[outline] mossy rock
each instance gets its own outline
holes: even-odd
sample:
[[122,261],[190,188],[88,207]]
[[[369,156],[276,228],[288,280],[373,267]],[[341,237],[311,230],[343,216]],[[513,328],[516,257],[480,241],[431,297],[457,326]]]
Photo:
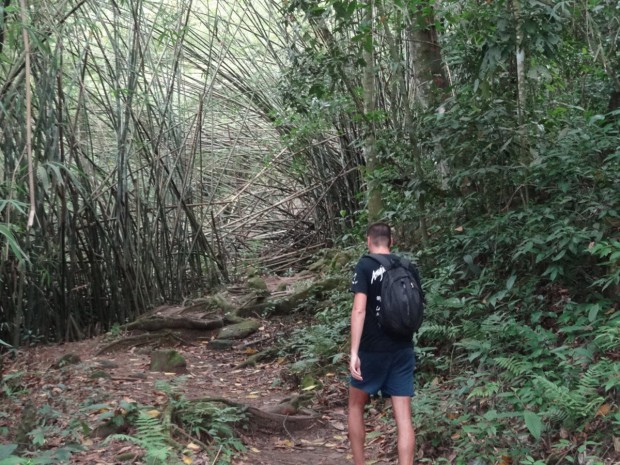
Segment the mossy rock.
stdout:
[[258,268],[254,267],[248,267],[246,270],[246,276],[249,278],[255,277],[259,276],[260,273]]
[[326,265],[326,261],[323,257],[310,265],[306,268],[310,271],[323,271]]
[[58,369],[69,365],[75,365],[81,362],[81,358],[77,355],[72,353],[68,353],[61,357],[57,362],[52,365],[52,368]]
[[150,371],[162,372],[185,373],[187,372],[187,364],[183,356],[175,350],[160,350],[152,353],[151,358]]
[[110,374],[105,371],[101,370],[95,370],[90,374],[90,378],[93,379],[107,379],[111,378]]
[[252,319],[248,319],[241,322],[222,328],[218,334],[217,339],[234,340],[238,339],[242,339],[254,333],[258,330],[260,326],[260,322],[256,320]]
[[250,277],[247,281],[247,287],[254,290],[261,291],[268,291],[268,289],[267,285],[265,281],[262,277],[258,276],[252,276],[254,277]]
[[208,347],[215,350],[227,350],[232,348],[236,343],[237,342],[232,340],[226,339],[215,339],[209,343]]
[[236,307],[230,302],[223,293],[216,294],[193,300],[191,305],[190,305],[185,309],[184,313],[192,311],[201,311],[205,312],[214,311],[230,312],[235,310]]
[[[290,314],[305,305],[312,299],[320,301],[328,297],[329,293],[346,283],[346,279],[342,277],[331,277],[321,281],[317,282],[311,285],[307,288],[297,292],[277,301],[273,304],[274,310],[274,314],[283,315]],[[317,307],[316,301],[312,306]]]
[[353,251],[338,251],[334,256],[331,262],[331,270],[341,270],[346,267],[353,258]]

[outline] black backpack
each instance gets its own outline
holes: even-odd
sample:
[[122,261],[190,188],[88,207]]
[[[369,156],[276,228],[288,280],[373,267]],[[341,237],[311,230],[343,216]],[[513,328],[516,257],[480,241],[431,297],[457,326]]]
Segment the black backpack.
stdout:
[[382,278],[381,291],[381,311],[377,316],[379,325],[384,331],[396,335],[409,337],[418,330],[422,323],[424,307],[424,298],[415,266],[410,261],[403,258],[395,258],[380,254],[367,254],[367,256],[382,265],[385,270]]

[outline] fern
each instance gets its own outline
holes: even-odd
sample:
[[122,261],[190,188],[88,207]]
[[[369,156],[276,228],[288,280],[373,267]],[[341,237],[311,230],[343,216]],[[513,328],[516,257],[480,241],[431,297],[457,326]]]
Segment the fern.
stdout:
[[534,381],[544,397],[558,409],[562,410],[566,414],[566,418],[573,421],[586,419],[592,416],[596,413],[596,409],[606,400],[598,394],[598,389],[604,385],[604,381],[608,379],[609,373],[606,369],[606,363],[599,363],[589,369],[580,379],[577,385],[572,388],[568,386],[561,386],[541,376],[535,377]]
[[121,434],[117,434],[109,436],[106,442],[113,439],[132,442],[142,447],[145,451],[147,464],[152,465],[165,465],[170,455],[169,437],[162,424],[159,419],[151,416],[141,409],[134,421],[136,432],[135,436]]
[[489,382],[481,386],[474,388],[468,396],[467,399],[476,398],[488,398],[492,397],[499,392],[501,387],[501,383],[497,382]]
[[516,377],[531,372],[534,364],[522,360],[518,360],[514,357],[498,357],[494,359],[495,363],[501,368],[508,371],[508,372]]
[[450,326],[441,324],[425,323],[422,327],[419,332],[420,337],[422,337],[427,340],[431,340],[435,339],[444,340],[448,339],[448,340],[452,341],[456,340],[459,335],[460,331],[458,327],[454,326]]
[[617,323],[612,326],[608,326],[601,328],[599,333],[594,339],[594,344],[601,350],[605,351],[609,351],[616,350],[620,348],[620,325],[617,321],[612,323]]

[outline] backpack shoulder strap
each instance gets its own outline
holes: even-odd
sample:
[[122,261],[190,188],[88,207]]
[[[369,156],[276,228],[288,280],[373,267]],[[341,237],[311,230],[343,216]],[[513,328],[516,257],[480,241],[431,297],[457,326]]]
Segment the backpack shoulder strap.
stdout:
[[384,255],[382,254],[377,254],[369,253],[371,254],[366,254],[365,256],[370,258],[377,262],[378,263],[383,266],[386,271],[392,268],[393,264],[391,260]]

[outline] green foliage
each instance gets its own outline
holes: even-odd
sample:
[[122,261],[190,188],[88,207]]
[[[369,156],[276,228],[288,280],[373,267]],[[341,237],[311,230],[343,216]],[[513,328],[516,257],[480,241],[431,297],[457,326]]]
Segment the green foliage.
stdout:
[[340,362],[344,356],[344,342],[349,324],[350,306],[350,294],[342,291],[336,291],[331,294],[326,309],[316,313],[315,321],[306,327],[295,330],[283,345],[281,350],[283,354],[290,354],[295,357],[295,361],[291,366],[292,371],[302,376],[308,373],[315,373]]
[[229,464],[237,453],[245,450],[243,443],[236,435],[234,428],[243,424],[247,418],[245,413],[241,408],[224,404],[216,401],[193,402],[189,403],[183,399],[175,400],[176,419],[185,430],[204,441],[211,444],[213,448],[213,453],[219,452],[219,464]]
[[229,464],[237,453],[245,450],[243,443],[236,435],[235,428],[243,426],[248,416],[242,408],[225,404],[216,400],[194,401],[190,402],[183,396],[178,394],[178,386],[186,381],[184,377],[179,377],[170,382],[159,381],[156,385],[158,390],[167,394],[169,398],[170,408],[173,413],[171,420],[193,436],[211,447],[211,451],[218,459],[218,464]]
[[171,455],[172,449],[169,443],[169,433],[165,428],[160,418],[149,415],[147,411],[140,409],[133,420],[136,431],[134,435],[116,434],[109,436],[105,441],[118,440],[133,442],[141,447],[145,450],[145,458],[147,465],[164,465],[168,463]]
[[73,446],[67,446],[56,448],[53,450],[42,451],[35,454],[20,454],[20,456],[14,455],[18,447],[16,444],[5,444],[0,446],[0,465],[48,465],[65,463],[69,463],[72,453],[80,449]]

